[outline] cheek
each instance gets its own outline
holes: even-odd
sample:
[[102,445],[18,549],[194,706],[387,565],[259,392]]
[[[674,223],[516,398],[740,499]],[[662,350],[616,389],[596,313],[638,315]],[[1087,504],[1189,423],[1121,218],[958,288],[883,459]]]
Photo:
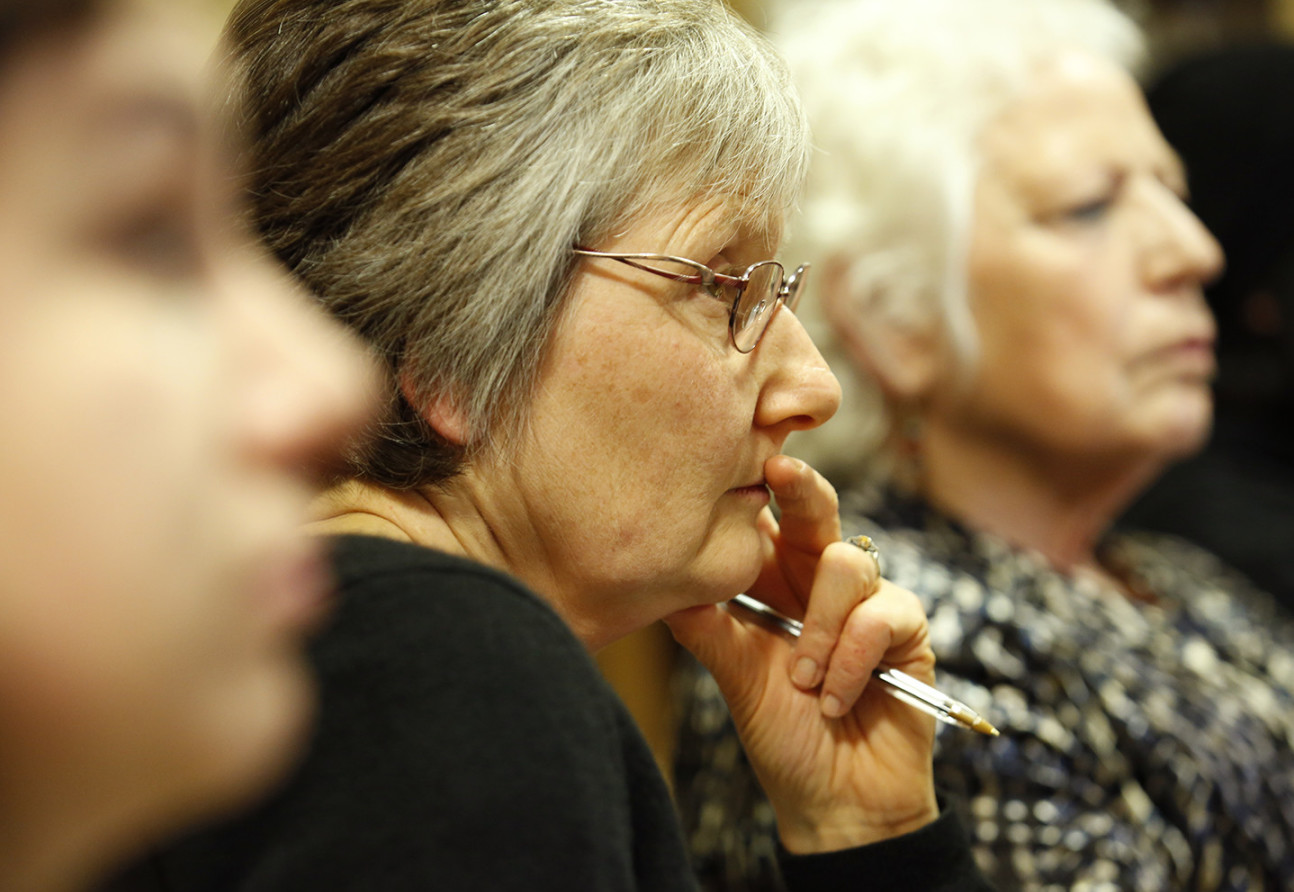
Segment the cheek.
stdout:
[[529,445],[522,486],[537,492],[525,500],[536,509],[543,530],[560,529],[562,538],[582,544],[570,563],[607,580],[654,577],[674,573],[692,561],[710,538],[717,505],[725,491],[736,484],[733,469],[741,463],[751,431],[752,412],[742,416],[740,382],[717,354],[695,335],[673,322],[657,326],[651,337],[569,339],[559,344],[535,404],[535,440]]
[[[27,534],[56,536],[77,543],[78,550],[128,567],[138,562],[140,551],[191,532],[198,508],[207,497],[216,463],[210,447],[214,437],[209,416],[220,409],[211,406],[212,393],[196,386],[199,345],[188,339],[173,349],[166,338],[150,338],[148,327],[109,317],[88,330],[71,324],[53,326],[49,336],[32,338],[33,350],[17,358],[29,371],[4,399],[3,414],[11,424],[4,440],[6,467],[3,483],[11,506],[31,519]],[[11,366],[2,372],[8,381],[19,371]],[[177,356],[185,349],[192,351],[186,360]],[[24,535],[20,525],[12,534]]]
[[107,782],[105,765],[130,796],[176,798],[183,790],[231,793],[277,760],[305,711],[307,690],[299,656],[248,593],[245,539],[263,534],[264,512],[247,513],[250,481],[214,421],[228,414],[214,343],[170,320],[132,316],[117,305],[98,315],[83,307],[21,330],[21,338],[0,345],[0,495],[0,693],[0,722],[10,727],[0,748],[36,775],[49,766],[88,767],[87,785]]
[[209,519],[221,509],[210,417],[220,409],[211,405],[213,393],[197,384],[206,377],[200,341],[160,331],[148,320],[130,316],[119,307],[97,314],[83,306],[69,306],[69,314],[56,314],[26,330],[23,344],[5,353],[0,380],[21,383],[4,387],[0,402],[5,428],[0,438],[0,536],[7,545],[0,560],[0,577],[19,600],[28,592],[44,592],[44,601],[31,604],[27,620],[63,642],[74,666],[102,658],[105,670],[121,671],[152,658],[176,660],[182,649],[204,639],[194,631],[227,626],[225,599],[213,597],[215,566],[210,554],[221,546]]
[[1115,425],[1131,399],[1127,380],[1129,323],[1125,303],[1116,302],[1098,277],[1086,271],[1067,269],[1066,274],[1040,275],[1038,270],[1017,272],[1016,277],[995,283],[997,289],[979,310],[982,354],[978,382],[962,411],[995,429],[1009,431],[1037,444],[1049,443],[1065,449]]
[[[578,348],[569,349],[547,384],[570,407],[560,414],[574,417],[565,431],[586,458],[606,463],[608,473],[635,472],[664,478],[731,459],[731,449],[723,450],[723,442],[733,437],[739,400],[721,355],[708,348],[699,338],[673,322],[657,326],[651,337],[597,337],[595,332],[580,340]],[[748,432],[751,424],[748,417],[743,429]]]
[[1075,380],[1104,377],[1116,371],[1125,359],[1128,323],[1126,301],[1121,300],[1123,289],[1112,287],[1099,272],[1080,263],[1053,258],[1047,263],[1003,265],[971,283],[975,293],[973,310],[985,362],[1000,362],[1020,385],[1051,382],[1052,386],[1072,387]]

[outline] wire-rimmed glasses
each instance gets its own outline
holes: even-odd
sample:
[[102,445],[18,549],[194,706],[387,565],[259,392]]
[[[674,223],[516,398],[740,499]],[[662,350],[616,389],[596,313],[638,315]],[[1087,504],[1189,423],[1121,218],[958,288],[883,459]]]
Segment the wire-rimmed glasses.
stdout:
[[[714,298],[730,303],[729,328],[733,345],[743,354],[751,352],[758,344],[781,303],[794,313],[809,268],[808,264],[800,265],[788,278],[781,263],[771,260],[761,261],[751,265],[739,276],[720,273],[699,262],[677,256],[647,253],[607,253],[577,247],[572,250],[579,255],[613,260],[672,280],[702,287]],[[658,268],[642,261],[670,262],[697,269],[695,276]]]

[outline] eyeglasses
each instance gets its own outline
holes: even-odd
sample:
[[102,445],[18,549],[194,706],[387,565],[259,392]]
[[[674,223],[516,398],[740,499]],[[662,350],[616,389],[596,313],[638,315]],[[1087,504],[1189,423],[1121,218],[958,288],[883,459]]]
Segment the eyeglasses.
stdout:
[[[779,301],[794,313],[809,268],[808,264],[799,266],[788,278],[782,265],[776,261],[762,261],[749,266],[740,277],[719,273],[696,261],[669,255],[643,253],[619,254],[594,251],[576,247],[574,254],[613,260],[672,280],[702,287],[714,298],[730,303],[729,328],[733,344],[740,353],[750,353],[758,344],[776,312]],[[660,269],[640,261],[671,262],[693,268],[698,272],[692,275]]]

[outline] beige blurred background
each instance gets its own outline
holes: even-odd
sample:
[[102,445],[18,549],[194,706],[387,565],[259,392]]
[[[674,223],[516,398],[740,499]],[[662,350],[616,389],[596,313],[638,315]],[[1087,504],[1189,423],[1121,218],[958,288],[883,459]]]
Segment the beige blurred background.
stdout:
[[[1115,0],[1142,24],[1150,38],[1154,70],[1192,52],[1224,45],[1263,39],[1294,40],[1294,0]],[[675,650],[667,629],[658,624],[599,653],[597,662],[631,708],[668,778],[673,727],[668,682]],[[766,10],[771,2],[793,3],[797,0],[729,0],[732,6],[758,27],[766,24]],[[220,24],[236,0],[199,0],[210,16],[213,47]]]

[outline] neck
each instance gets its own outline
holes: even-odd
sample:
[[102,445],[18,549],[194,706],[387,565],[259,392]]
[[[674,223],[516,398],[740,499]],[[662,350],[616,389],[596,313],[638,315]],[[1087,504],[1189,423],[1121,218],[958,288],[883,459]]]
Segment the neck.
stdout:
[[1095,550],[1099,541],[1125,507],[1160,470],[1158,463],[1072,455],[1044,454],[1023,444],[1011,444],[932,422],[926,425],[922,440],[921,494],[935,507],[972,527],[998,536],[1016,545],[1039,552],[1052,566],[1065,572],[1096,565]]
[[312,522],[307,526],[308,531],[320,535],[356,534],[373,536],[417,544],[443,552],[471,557],[480,550],[461,538],[436,508],[428,495],[420,491],[399,491],[357,480],[347,480],[322,493],[311,507]]
[[513,576],[546,601],[566,622],[590,651],[597,651],[625,633],[607,629],[576,607],[578,599],[570,597],[552,570],[553,564],[518,522],[509,520],[510,512],[500,511],[473,484],[470,469],[449,485],[404,492],[350,479],[324,493],[315,503],[309,531],[322,535],[359,534],[403,541],[473,560]]

